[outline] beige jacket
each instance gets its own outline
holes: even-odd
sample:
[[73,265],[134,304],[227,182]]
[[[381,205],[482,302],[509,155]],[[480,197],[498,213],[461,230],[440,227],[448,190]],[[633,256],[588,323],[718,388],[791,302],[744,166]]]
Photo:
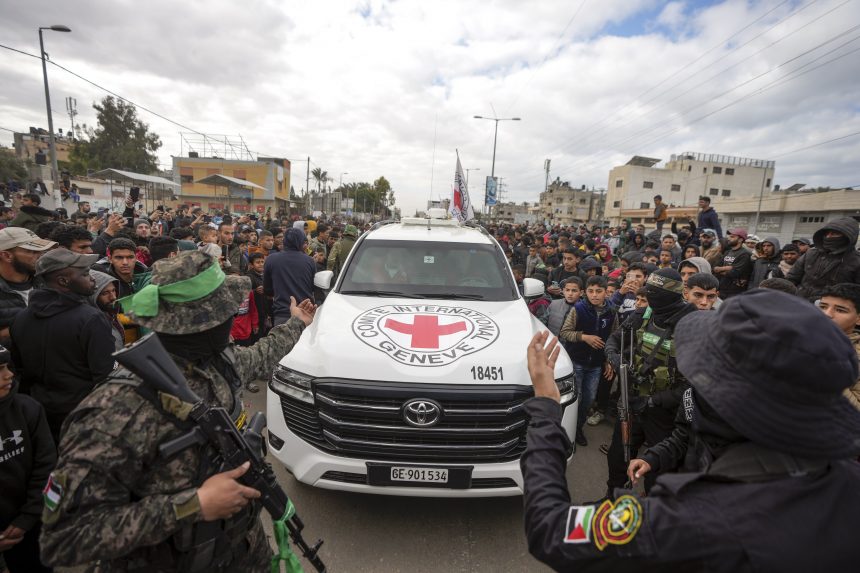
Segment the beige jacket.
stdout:
[[[854,406],[860,411],[860,378],[852,387],[845,389],[845,395]],[[849,337],[858,355],[858,361],[860,361],[860,331],[855,330]]]

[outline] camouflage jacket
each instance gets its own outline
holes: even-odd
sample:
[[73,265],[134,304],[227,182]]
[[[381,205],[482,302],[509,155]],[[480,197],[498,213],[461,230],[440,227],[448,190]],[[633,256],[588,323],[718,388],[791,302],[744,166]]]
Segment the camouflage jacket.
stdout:
[[[53,566],[88,565],[87,571],[170,570],[149,565],[154,556],[170,551],[171,537],[200,520],[197,487],[210,475],[200,475],[202,448],[190,448],[170,459],[160,458],[157,446],[187,432],[168,418],[169,414],[141,396],[135,389],[136,377],[119,382],[109,378],[92,392],[68,417],[60,444],[59,460],[47,487],[41,541],[42,561]],[[234,348],[234,368],[242,381],[269,377],[279,360],[292,349],[305,327],[301,319],[292,318],[253,346]],[[233,411],[236,399],[229,383],[213,366],[200,368],[178,357],[173,357],[187,378],[190,388],[208,403],[221,405],[229,412]],[[235,538],[236,567],[254,546],[263,552],[253,561],[263,567],[271,556],[258,517],[252,534],[263,539]],[[53,502],[48,502],[49,492],[53,492]],[[244,570],[258,570],[249,566]]]
[[333,246],[327,260],[327,269],[334,271],[335,277],[338,276],[345,262],[348,255],[355,244],[356,240],[351,237],[345,236],[338,240]]

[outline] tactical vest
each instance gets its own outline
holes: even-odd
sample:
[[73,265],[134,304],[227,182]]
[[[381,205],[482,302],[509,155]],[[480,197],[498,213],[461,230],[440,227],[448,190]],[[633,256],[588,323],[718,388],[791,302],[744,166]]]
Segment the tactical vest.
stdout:
[[[132,552],[125,564],[125,571],[173,570],[192,573],[229,571],[235,543],[246,536],[256,522],[262,507],[261,502],[254,500],[242,510],[228,519],[208,522],[201,521],[185,523],[169,538],[156,546],[144,547]],[[193,421],[179,418],[173,410],[164,404],[172,402],[138,380],[135,376],[121,367],[104,382],[125,384],[133,386],[137,394],[152,404],[170,422],[185,433],[194,427]],[[230,347],[222,353],[220,362],[213,365],[230,385],[234,398],[234,406],[229,415],[240,430],[247,421],[239,394],[241,383],[233,365],[234,356]],[[195,446],[200,462],[194,486],[199,488],[207,478],[223,470],[214,449],[210,445]]]
[[638,391],[641,396],[650,396],[660,391],[670,388],[674,385],[677,371],[675,360],[675,347],[673,337],[673,329],[669,327],[660,328],[651,319],[652,309],[648,308],[643,317],[643,323],[636,333],[636,344],[633,361],[633,372],[638,385]]

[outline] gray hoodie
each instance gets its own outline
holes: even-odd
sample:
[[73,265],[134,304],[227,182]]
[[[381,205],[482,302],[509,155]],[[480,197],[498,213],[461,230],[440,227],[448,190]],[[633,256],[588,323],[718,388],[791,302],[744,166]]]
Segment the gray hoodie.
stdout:
[[685,263],[689,263],[695,266],[699,273],[712,273],[712,269],[710,264],[705,258],[701,257],[692,257],[684,260],[681,264]]
[[753,270],[750,281],[749,288],[756,288],[764,280],[770,278],[783,278],[783,274],[779,267],[781,260],[781,246],[777,237],[766,237],[761,243],[769,243],[773,245],[774,249],[774,255],[770,258],[759,257],[754,261]]
[[116,278],[106,273],[95,270],[90,270],[90,276],[95,280],[96,286],[94,293],[88,297],[89,303],[99,310],[105,313],[108,320],[111,324],[116,351],[122,349],[124,345],[124,330],[117,317],[116,313],[109,313],[100,308],[97,301],[98,297],[101,293],[109,284],[117,282]]

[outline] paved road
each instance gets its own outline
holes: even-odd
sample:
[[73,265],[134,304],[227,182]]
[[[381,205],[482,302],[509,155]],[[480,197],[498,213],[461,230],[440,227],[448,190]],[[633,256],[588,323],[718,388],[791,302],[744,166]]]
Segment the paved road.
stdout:
[[[550,571],[528,555],[522,524],[522,498],[454,499],[395,497],[339,492],[313,488],[297,482],[276,459],[271,458],[276,472],[306,524],[306,538],[310,543],[321,537],[326,541],[321,553],[330,572],[403,572],[414,573],[446,571],[455,572],[537,572]],[[605,423],[585,430],[591,445],[579,449],[567,472],[567,477],[574,501],[593,501],[604,494],[606,475],[606,457],[597,450],[600,443],[609,441],[612,427]],[[246,402],[250,402],[252,411],[265,411],[265,386],[261,384],[261,392],[257,394],[246,393]],[[271,523],[264,519],[268,529]]]

